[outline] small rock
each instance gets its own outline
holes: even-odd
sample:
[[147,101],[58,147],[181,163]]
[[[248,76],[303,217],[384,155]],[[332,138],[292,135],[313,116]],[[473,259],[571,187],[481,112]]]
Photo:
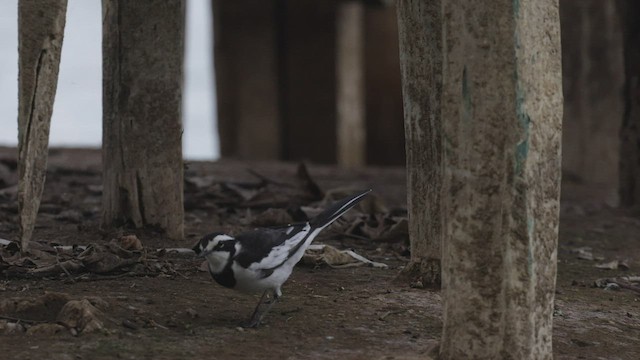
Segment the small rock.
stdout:
[[619,291],[621,286],[616,283],[609,283],[605,286],[604,290],[615,291]]
[[10,334],[21,333],[25,331],[24,327],[21,324],[4,320],[0,320],[0,334]]
[[570,250],[570,252],[576,254],[578,259],[587,260],[591,261],[594,257],[592,252],[592,248],[587,246],[583,246],[583,247],[574,248]]
[[595,343],[588,341],[581,340],[577,339],[571,339],[571,341],[572,343],[581,347],[593,346]]
[[326,336],[325,339],[328,340],[334,340],[334,336]]
[[593,287],[602,288],[606,287],[610,282],[610,280],[606,278],[602,278],[600,279],[596,279],[593,284]]
[[192,319],[199,317],[199,315],[195,310],[191,308],[187,308],[185,311],[185,313],[189,315]]
[[122,326],[124,326],[126,328],[133,330],[137,330],[139,329],[139,325],[133,320],[125,319],[122,322]]

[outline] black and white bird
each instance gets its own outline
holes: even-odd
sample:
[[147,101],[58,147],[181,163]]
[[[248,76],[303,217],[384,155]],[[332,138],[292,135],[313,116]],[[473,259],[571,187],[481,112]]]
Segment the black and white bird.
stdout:
[[[294,267],[301,259],[306,249],[320,232],[341,216],[372,190],[367,190],[336,202],[310,221],[273,228],[260,228],[242,233],[234,237],[220,232],[212,233],[203,237],[193,249],[200,256],[207,260],[209,271],[215,281],[223,286],[247,293],[258,293],[262,292],[262,296],[251,317],[243,326],[248,327],[257,327],[271,307],[282,295],[281,287],[290,276]],[[260,311],[262,304],[267,306],[265,310]],[[270,296],[270,301],[264,302]]]

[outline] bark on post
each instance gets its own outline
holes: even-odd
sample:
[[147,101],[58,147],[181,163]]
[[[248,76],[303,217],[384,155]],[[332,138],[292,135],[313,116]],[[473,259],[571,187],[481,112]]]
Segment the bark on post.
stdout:
[[407,163],[407,177],[409,220],[409,230],[411,242],[411,260],[401,275],[401,279],[408,279],[412,282],[420,282],[423,286],[439,287],[441,279],[440,262],[443,237],[443,219],[442,204],[443,172],[442,125],[440,109],[442,90],[442,46],[441,1],[413,0],[399,0],[397,4],[401,72],[404,108],[405,140]]
[[561,58],[558,0],[522,0],[511,2],[471,2],[460,0],[443,0],[442,13],[444,58],[442,112],[444,136],[446,237],[443,244],[442,277],[444,308],[444,325],[440,354],[446,359],[474,358],[479,359],[552,359],[552,318],[555,287],[561,158],[560,154],[562,107]]
[[20,0],[18,7],[19,45],[19,83],[18,143],[19,185],[18,199],[20,236],[22,251],[27,251],[34,227],[44,186],[47,164],[50,123],[56,91],[61,51],[64,32],[67,0]]
[[620,14],[622,18],[624,38],[625,81],[623,95],[625,107],[621,132],[620,200],[622,205],[631,206],[640,204],[640,149],[638,145],[640,141],[640,24],[637,19],[640,14],[640,3],[635,0],[618,1]]
[[364,5],[359,1],[350,1],[338,4],[336,26],[336,72],[337,92],[336,96],[337,118],[337,143],[338,147],[337,156],[339,165],[347,167],[363,166],[365,162],[365,137],[366,133],[365,118],[364,71]]
[[184,18],[184,2],[180,0],[143,0],[139,1],[103,0],[103,225],[107,227],[129,224],[139,227],[147,225],[157,226],[165,231],[170,238],[183,239],[183,169],[181,143],[181,100],[183,76]]

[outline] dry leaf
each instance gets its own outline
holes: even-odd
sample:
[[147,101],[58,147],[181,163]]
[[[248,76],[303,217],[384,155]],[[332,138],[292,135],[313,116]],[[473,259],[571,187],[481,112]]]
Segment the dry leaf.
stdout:
[[26,332],[26,334],[31,336],[35,335],[50,336],[57,334],[65,330],[65,327],[59,324],[49,323],[43,323],[41,324],[37,324],[30,327]]
[[606,263],[596,264],[595,267],[600,269],[613,270],[617,269],[619,265],[619,261],[618,260],[614,260]]
[[144,248],[141,242],[137,237],[136,235],[125,235],[117,239],[117,244],[122,248],[125,250],[136,251],[140,251]]
[[322,264],[326,264],[334,268],[340,268],[367,265],[382,268],[387,268],[386,264],[374,262],[350,250],[339,250],[332,246],[320,244],[315,244],[308,247],[303,257],[302,262],[304,264],[316,266]]

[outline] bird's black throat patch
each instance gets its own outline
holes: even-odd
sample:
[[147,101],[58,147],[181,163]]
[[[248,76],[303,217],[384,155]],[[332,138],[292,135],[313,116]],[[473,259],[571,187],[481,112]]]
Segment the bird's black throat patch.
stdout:
[[228,266],[224,268],[224,269],[221,273],[215,274],[211,274],[214,280],[219,284],[225,287],[230,288],[234,288],[236,284],[236,280],[234,276],[234,274],[230,266]]

